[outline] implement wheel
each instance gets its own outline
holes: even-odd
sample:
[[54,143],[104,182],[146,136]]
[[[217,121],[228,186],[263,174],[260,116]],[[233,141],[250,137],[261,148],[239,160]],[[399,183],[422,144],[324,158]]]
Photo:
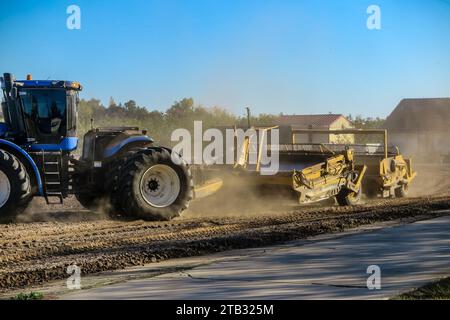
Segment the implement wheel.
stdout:
[[359,203],[361,198],[361,186],[356,194],[355,192],[354,192],[344,188],[340,191],[336,197],[337,203],[341,206],[346,206],[355,205]]
[[395,196],[398,198],[403,198],[408,196],[409,188],[408,184],[402,184],[401,186],[395,189]]

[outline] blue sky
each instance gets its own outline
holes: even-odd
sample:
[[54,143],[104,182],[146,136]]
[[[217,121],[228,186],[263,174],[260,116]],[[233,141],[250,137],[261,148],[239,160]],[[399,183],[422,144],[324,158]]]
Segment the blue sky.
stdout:
[[[190,96],[204,106],[220,106],[241,115],[247,105],[256,113],[337,113],[386,117],[400,100],[407,97],[450,97],[450,0],[395,0],[383,1],[367,0],[159,0],[155,1],[141,0],[51,1],[23,0],[0,2],[0,36],[2,40],[0,55],[0,72],[13,72],[19,79],[31,72],[35,79],[56,79],[79,80],[84,86],[83,98],[96,97],[107,103],[110,96],[120,103],[132,98],[150,109],[164,110],[176,100]],[[81,30],[66,29],[66,7],[76,3],[81,9]],[[366,29],[367,7],[373,3],[381,7],[381,30]]]

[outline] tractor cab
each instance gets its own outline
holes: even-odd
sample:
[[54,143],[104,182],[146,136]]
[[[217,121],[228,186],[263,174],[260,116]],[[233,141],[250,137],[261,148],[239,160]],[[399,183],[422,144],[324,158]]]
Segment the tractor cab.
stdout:
[[2,105],[3,112],[6,123],[11,131],[10,136],[15,138],[15,142],[22,145],[29,144],[34,149],[41,149],[47,151],[53,151],[57,150],[68,151],[73,151],[76,147],[76,129],[78,93],[82,88],[79,83],[71,81],[45,80],[32,80],[30,74],[26,80],[16,80],[9,74],[5,74],[2,83],[2,87],[4,94],[4,101]]
[[24,164],[31,178],[33,190],[38,189],[40,194],[44,196],[48,202],[48,196],[59,197],[61,204],[63,199],[70,192],[70,153],[77,149],[78,141],[76,132],[78,93],[82,88],[79,83],[71,81],[47,80],[33,80],[30,74],[26,80],[16,80],[12,74],[6,72],[1,79],[3,95],[2,109],[5,122],[0,124],[0,143],[6,151],[14,153]]

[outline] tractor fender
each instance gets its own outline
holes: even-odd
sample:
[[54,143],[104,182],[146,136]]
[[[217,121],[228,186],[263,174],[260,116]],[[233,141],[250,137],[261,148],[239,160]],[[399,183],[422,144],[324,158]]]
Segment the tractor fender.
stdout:
[[186,164],[186,165],[190,166],[190,164],[183,158],[182,154],[179,153],[168,147],[158,146],[154,146],[156,147],[151,147],[153,148],[160,149],[168,151],[172,158],[172,161],[176,162],[178,158],[181,159],[182,163]]
[[43,186],[40,173],[38,168],[35,162],[32,158],[26,151],[16,144],[8,140],[0,139],[0,149],[4,149],[6,151],[10,152],[20,159],[25,167],[29,170],[31,168],[33,172],[29,172],[30,176],[34,181],[33,182],[37,187],[40,195],[42,196],[44,195]]
[[109,146],[104,150],[103,155],[104,158],[108,158],[112,157],[117,154],[124,149],[127,148],[138,145],[149,144],[153,142],[153,141],[154,140],[147,136],[142,135],[138,136],[134,136],[126,137],[128,138],[122,140],[118,143],[111,146]]

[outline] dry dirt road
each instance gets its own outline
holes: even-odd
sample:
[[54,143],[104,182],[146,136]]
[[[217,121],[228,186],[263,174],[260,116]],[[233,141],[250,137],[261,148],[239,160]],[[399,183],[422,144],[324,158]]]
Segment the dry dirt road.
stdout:
[[193,204],[185,215],[170,222],[152,222],[108,219],[101,215],[82,210],[74,200],[66,202],[64,207],[55,206],[50,208],[50,212],[43,212],[39,200],[35,200],[28,213],[19,217],[17,223],[4,225],[0,225],[0,291],[4,292],[45,282],[50,280],[67,278],[66,270],[67,266],[75,263],[82,268],[83,273],[93,273],[150,263],[172,258],[195,256],[232,249],[237,249],[262,246],[346,229],[375,222],[395,220],[411,221],[443,215],[438,210],[450,209],[450,192],[444,191],[431,197],[420,197],[405,199],[374,200],[355,207],[321,206],[300,207],[293,203],[272,197],[256,199],[245,196],[235,196],[228,201],[221,193]]

